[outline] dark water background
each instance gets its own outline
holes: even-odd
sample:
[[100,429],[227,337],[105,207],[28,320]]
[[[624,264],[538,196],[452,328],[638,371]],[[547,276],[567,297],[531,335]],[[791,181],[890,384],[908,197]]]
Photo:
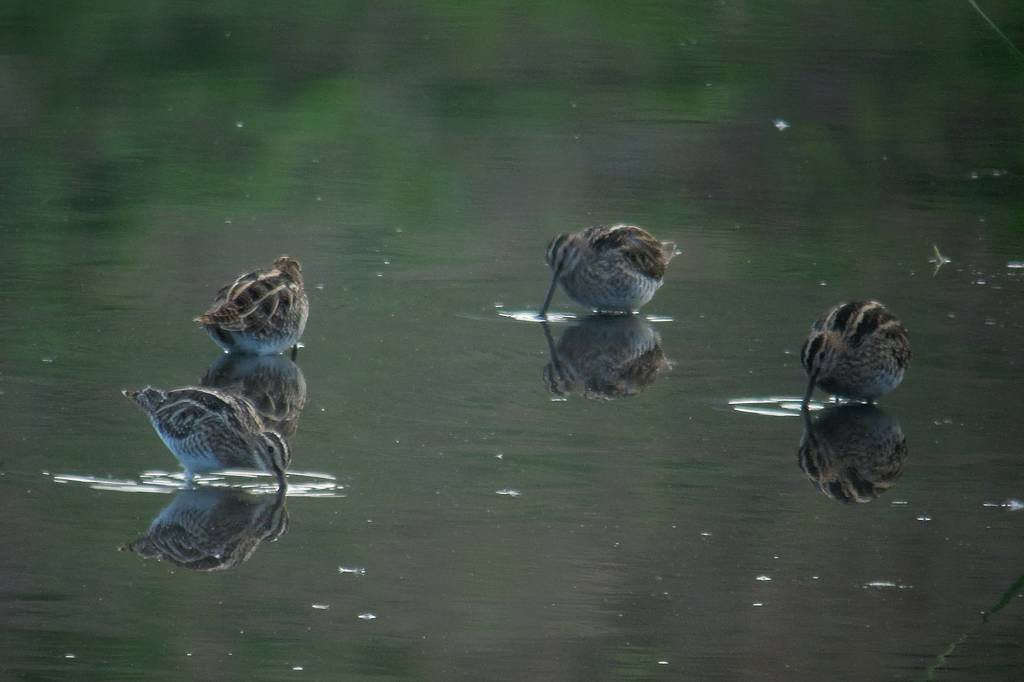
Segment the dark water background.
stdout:
[[[0,676],[6,679],[785,680],[1014,680],[1024,675],[1024,522],[1020,375],[1024,352],[1024,197],[1024,63],[966,2],[884,4],[793,2],[344,3],[112,2],[12,2],[0,9],[0,311]],[[298,360],[309,392],[292,444],[295,471],[330,474],[335,494],[287,499],[288,530],[231,569],[202,573],[116,551],[142,533],[172,497],[80,482],[88,477],[136,482],[176,463],[120,388],[197,384],[220,353],[190,321],[228,279],[283,252],[302,258],[313,310]],[[881,402],[886,429],[897,421],[907,447],[873,502],[844,504],[820,493],[798,465],[801,419],[737,411],[731,401],[800,395],[805,379],[796,354],[813,318],[831,304],[856,297],[882,299],[909,327],[914,359],[905,385]],[[635,334],[659,340],[667,363],[636,395],[611,401],[551,395],[543,378],[550,351],[541,325],[499,315],[537,307],[547,283],[543,246],[558,231],[623,220],[643,226],[682,249]],[[982,6],[1011,41],[1024,46],[1024,7],[994,0]],[[551,324],[552,342],[589,343],[573,319]],[[559,293],[554,310],[584,314]]]

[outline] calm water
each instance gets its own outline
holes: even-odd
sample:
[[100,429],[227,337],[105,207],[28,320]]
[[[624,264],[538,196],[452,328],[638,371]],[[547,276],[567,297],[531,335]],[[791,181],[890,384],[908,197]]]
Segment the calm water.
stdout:
[[[1024,676],[1024,480],[1020,382],[1024,352],[1024,189],[1024,65],[967,3],[901,3],[894,9],[851,9],[840,3],[594,3],[497,5],[336,3],[240,10],[235,3],[101,3],[71,8],[19,2],[0,8],[0,226],[4,246],[0,428],[0,677],[11,679],[775,680],[1012,680]],[[294,459],[289,498],[277,499],[266,479],[229,474],[177,495],[176,463],[121,388],[245,380],[190,321],[231,276],[286,252],[302,259],[313,306],[301,353],[275,374],[306,390],[289,425]],[[909,327],[914,358],[906,383],[876,409],[816,412],[812,454],[790,401],[806,386],[796,353],[813,318],[836,301],[868,297],[884,300]],[[555,232],[620,220],[639,224],[681,246],[663,288],[637,319],[596,322],[559,293],[552,310],[573,315],[544,326],[525,320],[548,285],[543,246]],[[149,536],[185,516],[230,530],[230,541],[186,567],[144,558]],[[1024,15],[1013,3],[986,2],[989,16],[1022,46]]]

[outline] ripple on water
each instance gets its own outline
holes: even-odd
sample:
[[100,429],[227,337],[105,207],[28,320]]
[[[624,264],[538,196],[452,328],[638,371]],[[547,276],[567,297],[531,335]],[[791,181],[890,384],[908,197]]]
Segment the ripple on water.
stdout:
[[[768,397],[758,397],[731,399],[727,402],[736,412],[782,417],[796,417],[801,415],[802,397],[780,396],[770,396]],[[808,410],[812,412],[826,408],[824,403],[811,400],[808,404]]]
[[571,313],[566,313],[550,312],[545,316],[540,316],[537,311],[530,310],[514,311],[506,311],[502,310],[497,314],[501,317],[512,319],[517,321],[534,322],[545,322],[554,323],[578,319],[576,315]]
[[[75,474],[57,474],[52,477],[56,484],[83,484],[93,489],[118,492],[139,493],[171,493],[190,488],[185,482],[183,472],[168,472],[157,470],[148,470],[139,475],[139,480],[104,478]],[[258,494],[273,494],[277,492],[277,482],[273,474],[250,470],[224,470],[194,477],[195,485],[200,487],[225,488],[236,489]],[[289,471],[286,495],[290,497],[345,497],[344,486],[338,483],[335,476],[321,472]]]

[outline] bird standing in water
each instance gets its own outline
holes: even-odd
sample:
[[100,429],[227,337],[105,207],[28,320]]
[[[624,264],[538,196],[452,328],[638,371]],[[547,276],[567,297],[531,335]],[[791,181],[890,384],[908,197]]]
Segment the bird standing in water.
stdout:
[[185,469],[187,482],[191,484],[194,474],[228,468],[252,468],[274,473],[281,488],[286,486],[285,472],[291,461],[290,450],[284,438],[275,431],[266,430],[253,405],[244,398],[210,388],[188,387],[166,391],[150,387],[139,390],[124,390],[123,394],[138,404],[149,417],[156,432]]
[[836,305],[827,311],[813,324],[812,329],[801,350],[801,362],[810,378],[803,402],[806,406],[816,385],[828,393],[845,398],[872,402],[877,398],[894,390],[902,381],[911,357],[907,333],[901,322],[882,304],[876,301],[858,301]]
[[296,349],[307,320],[309,308],[299,261],[289,256],[279,256],[270,269],[252,271],[239,276],[234,282],[219,291],[214,302],[206,312],[194,319],[205,328],[215,343],[228,352],[259,354],[275,354],[290,348]]
[[592,226],[578,232],[558,235],[547,245],[546,260],[552,271],[552,279],[539,314],[544,318],[558,282],[571,299],[598,312],[633,313],[649,301],[661,285],[666,268],[676,252],[676,243],[659,241],[645,230],[632,225]]

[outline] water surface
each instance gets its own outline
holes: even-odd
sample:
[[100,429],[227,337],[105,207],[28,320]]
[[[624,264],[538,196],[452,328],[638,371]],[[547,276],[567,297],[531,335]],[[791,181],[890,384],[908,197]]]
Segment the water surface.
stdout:
[[[1024,573],[1020,403],[1024,261],[1024,66],[967,3],[916,3],[877,9],[797,3],[487,5],[322,3],[240,10],[234,3],[143,5],[111,2],[75,9],[34,2],[0,9],[0,230],[5,248],[0,373],[0,531],[4,537],[0,673],[10,679],[349,679],[442,680],[782,679],[1011,680],[1024,671],[1019,641]],[[291,436],[297,493],[278,502],[264,480],[227,476],[178,494],[173,459],[121,388],[196,385],[217,374],[220,352],[191,321],[229,279],[284,252],[302,258],[313,310],[298,358],[306,395]],[[812,320],[831,304],[854,298],[882,299],[908,326],[914,357],[905,384],[869,415],[814,411],[823,442],[880,439],[853,459],[808,460],[804,422],[791,407],[806,385],[797,353]],[[558,232],[626,220],[680,245],[663,287],[639,317],[607,325],[557,293],[548,330],[531,318],[548,284],[543,245]],[[181,509],[222,519],[257,544],[235,553],[215,549],[200,570],[117,551]],[[993,2],[988,14],[1016,44],[1024,44],[1020,10]]]

